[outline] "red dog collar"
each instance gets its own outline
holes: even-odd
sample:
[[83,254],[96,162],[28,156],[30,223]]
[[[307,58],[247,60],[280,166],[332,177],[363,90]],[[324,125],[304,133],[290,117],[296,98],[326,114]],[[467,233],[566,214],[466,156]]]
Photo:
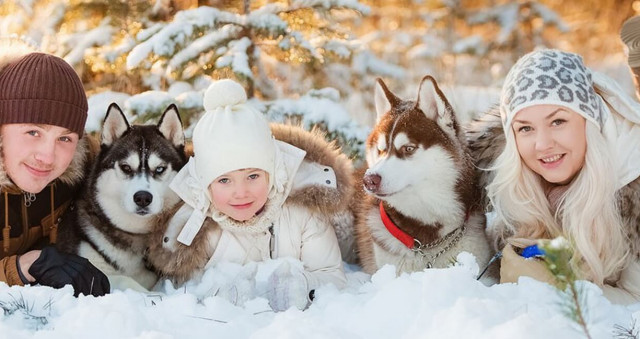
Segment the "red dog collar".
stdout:
[[386,212],[381,201],[379,205],[380,207],[380,215],[383,223],[387,230],[397,239],[410,249],[414,249],[414,238],[410,236],[397,227],[392,221]]

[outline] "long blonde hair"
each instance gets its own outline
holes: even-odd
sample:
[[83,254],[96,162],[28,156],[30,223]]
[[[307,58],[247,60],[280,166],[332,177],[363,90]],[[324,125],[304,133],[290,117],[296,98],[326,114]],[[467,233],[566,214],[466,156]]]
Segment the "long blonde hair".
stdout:
[[488,195],[499,219],[503,221],[496,224],[500,229],[493,230],[502,240],[512,235],[531,239],[552,238],[562,235],[569,239],[575,246],[574,256],[571,263],[581,277],[602,286],[605,281],[616,278],[616,274],[626,266],[630,257],[630,248],[618,208],[616,194],[617,180],[613,158],[604,138],[595,124],[586,122],[586,137],[587,147],[584,164],[582,168],[559,199],[557,210],[553,212],[545,192],[545,180],[524,164],[518,152],[513,130],[506,131],[506,147],[490,169],[495,171],[495,179],[487,186]]

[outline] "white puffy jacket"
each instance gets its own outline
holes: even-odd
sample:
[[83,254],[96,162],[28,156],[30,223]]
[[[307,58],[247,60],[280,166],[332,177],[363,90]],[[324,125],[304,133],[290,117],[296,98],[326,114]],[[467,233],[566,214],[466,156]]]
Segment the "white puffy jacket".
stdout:
[[232,262],[240,264],[272,258],[292,257],[303,262],[309,290],[314,289],[323,284],[332,283],[338,287],[344,287],[346,280],[342,267],[342,259],[337,238],[331,223],[332,216],[347,209],[352,193],[352,168],[350,160],[328,144],[320,134],[307,132],[299,128],[285,125],[273,125],[272,130],[276,139],[290,143],[279,143],[285,162],[287,181],[284,195],[279,200],[285,203],[270,201],[276,207],[267,206],[264,214],[272,213],[269,217],[261,218],[256,225],[235,226],[233,222],[215,221],[208,216],[200,228],[193,230],[185,230],[197,202],[189,203],[188,184],[181,185],[185,192],[177,192],[187,202],[159,217],[156,229],[153,233],[149,253],[149,262],[165,276],[180,284],[209,266],[221,262]]

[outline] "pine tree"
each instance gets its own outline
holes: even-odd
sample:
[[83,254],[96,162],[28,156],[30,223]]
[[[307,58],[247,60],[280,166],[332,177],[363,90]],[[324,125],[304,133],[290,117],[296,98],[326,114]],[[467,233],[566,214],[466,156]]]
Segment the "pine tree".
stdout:
[[[187,130],[202,111],[201,94],[211,81],[220,78],[232,78],[244,85],[249,97],[256,97],[273,104],[279,98],[304,96],[311,91],[327,87],[337,88],[344,96],[362,83],[380,74],[370,65],[377,60],[358,44],[345,24],[368,13],[370,9],[356,0],[228,1],[158,0],[152,1],[76,0],[72,2],[37,0],[22,9],[18,1],[0,6],[0,25],[7,23],[19,13],[23,26],[14,28],[16,33],[31,35],[45,50],[63,57],[80,73],[90,95],[107,90],[127,94],[123,107],[133,120],[141,122],[157,118],[170,102],[177,102]],[[318,126],[330,135],[355,145],[359,157],[362,152],[362,142],[331,128],[334,124],[318,121],[307,128]],[[44,26],[28,21],[35,11],[51,19]],[[297,116],[301,122],[314,120],[301,117],[302,109],[295,112],[280,112],[289,117]],[[361,68],[351,68],[354,61],[360,61]],[[361,132],[360,126],[350,126]],[[217,7],[200,6],[208,3]],[[311,95],[305,100],[311,100],[316,97]],[[336,102],[343,100],[339,94]]]
[[546,33],[554,29],[558,32],[565,33],[569,32],[569,27],[562,19],[560,15],[539,1],[523,0],[516,1],[505,1],[501,4],[478,9],[468,15],[467,23],[471,26],[487,26],[493,31],[498,28],[497,35],[491,35],[485,51],[492,51],[499,50],[512,52],[514,61],[521,56],[537,47],[554,47],[554,42],[546,37]]

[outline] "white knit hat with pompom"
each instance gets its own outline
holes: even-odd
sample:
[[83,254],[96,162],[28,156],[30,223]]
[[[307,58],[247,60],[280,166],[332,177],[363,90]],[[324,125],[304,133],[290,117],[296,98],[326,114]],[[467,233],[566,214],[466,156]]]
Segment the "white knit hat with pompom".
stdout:
[[228,79],[214,81],[207,89],[204,94],[203,103],[206,113],[199,119],[194,129],[192,138],[194,151],[195,167],[199,181],[207,189],[214,179],[226,173],[236,170],[248,168],[255,168],[263,170],[269,174],[269,182],[272,183],[275,169],[276,146],[268,122],[262,113],[246,103],[247,97],[244,88],[238,83]]

